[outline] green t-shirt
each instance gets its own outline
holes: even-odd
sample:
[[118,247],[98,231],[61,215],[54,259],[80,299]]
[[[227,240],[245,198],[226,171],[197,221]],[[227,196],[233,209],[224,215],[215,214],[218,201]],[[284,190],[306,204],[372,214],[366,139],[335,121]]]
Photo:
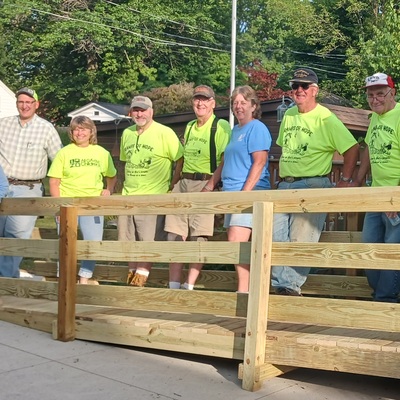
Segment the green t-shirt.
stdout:
[[168,127],[154,121],[141,135],[138,135],[135,125],[124,130],[121,140],[120,156],[120,160],[126,162],[125,169],[125,179],[122,192],[123,195],[142,194],[159,194],[168,192],[172,174],[172,163],[183,156],[183,147],[174,131]]
[[90,145],[86,147],[80,147],[74,144],[70,144],[58,151],[49,169],[48,176],[51,177],[61,179],[60,184],[60,197],[82,197],[99,196],[104,187],[103,181],[103,177],[114,177],[117,173],[109,152],[99,145]]
[[[184,163],[182,171],[184,172],[191,173],[197,172],[211,174],[210,167],[210,137],[212,124],[215,118],[215,114],[201,127],[197,127],[197,120],[189,122],[186,128],[184,138]],[[215,141],[217,166],[220,164],[222,155],[230,139],[231,129],[228,121],[220,119],[217,125],[217,129],[215,133]]]
[[400,104],[397,103],[395,108],[381,115],[373,112],[365,140],[368,145],[372,176],[372,186],[398,186],[400,183]]
[[332,160],[335,150],[342,154],[357,143],[354,137],[339,119],[327,108],[318,104],[316,108],[307,113],[299,113],[297,107],[293,107],[287,110],[281,124],[277,144],[282,147],[282,153],[279,165],[279,172],[281,177],[291,176],[296,177],[307,177],[328,175],[332,168]]

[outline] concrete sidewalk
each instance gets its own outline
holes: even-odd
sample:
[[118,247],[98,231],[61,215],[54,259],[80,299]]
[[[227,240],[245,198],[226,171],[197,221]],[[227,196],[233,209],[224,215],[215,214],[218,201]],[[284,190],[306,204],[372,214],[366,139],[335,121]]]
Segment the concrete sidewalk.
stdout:
[[241,382],[237,379],[238,369],[238,361],[220,359],[160,351],[128,348],[81,341],[76,341],[65,343],[53,340],[50,334],[45,333],[0,321],[0,400],[7,400],[148,400],[152,399],[195,400],[234,400],[238,399],[299,400],[373,400],[400,400],[400,386],[398,380],[312,370],[300,369],[265,382],[261,390],[253,393],[241,390]]

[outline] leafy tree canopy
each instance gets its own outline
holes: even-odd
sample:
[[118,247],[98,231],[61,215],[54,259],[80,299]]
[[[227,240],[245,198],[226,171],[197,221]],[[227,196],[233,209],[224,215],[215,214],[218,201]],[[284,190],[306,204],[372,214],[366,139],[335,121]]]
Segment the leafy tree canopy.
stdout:
[[[22,86],[33,86],[43,99],[41,109],[47,118],[59,123],[67,122],[67,113],[91,101],[103,101],[128,104],[133,95],[139,93],[152,93],[166,113],[185,108],[187,92],[192,85],[205,84],[212,86],[221,99],[230,96],[231,2],[219,0],[149,0],[145,2],[136,0],[4,0],[0,4],[0,78],[15,91]],[[237,57],[236,84],[253,83],[264,99],[289,90],[287,83],[294,68],[301,66],[313,68],[319,75],[322,89],[344,96],[358,106],[366,106],[360,87],[364,77],[378,71],[388,72],[396,79],[400,78],[400,62],[398,58],[400,43],[398,2],[394,0],[255,0],[251,2],[239,0],[237,8]]]

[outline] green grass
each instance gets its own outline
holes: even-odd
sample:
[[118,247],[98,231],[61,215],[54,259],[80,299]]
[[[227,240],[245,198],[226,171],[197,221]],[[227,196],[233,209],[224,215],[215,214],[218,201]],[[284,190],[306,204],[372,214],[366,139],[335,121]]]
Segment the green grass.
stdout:
[[43,217],[39,217],[36,221],[36,222],[35,226],[39,228],[50,229],[56,229],[56,225],[55,218],[52,216],[45,216]]

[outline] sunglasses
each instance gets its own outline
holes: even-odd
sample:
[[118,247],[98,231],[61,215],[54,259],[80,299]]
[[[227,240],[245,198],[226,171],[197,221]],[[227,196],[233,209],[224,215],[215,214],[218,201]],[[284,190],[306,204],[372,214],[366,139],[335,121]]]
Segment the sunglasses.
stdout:
[[309,88],[312,84],[310,83],[299,83],[293,82],[295,83],[290,83],[291,89],[296,90],[300,87],[304,90],[308,90]]

